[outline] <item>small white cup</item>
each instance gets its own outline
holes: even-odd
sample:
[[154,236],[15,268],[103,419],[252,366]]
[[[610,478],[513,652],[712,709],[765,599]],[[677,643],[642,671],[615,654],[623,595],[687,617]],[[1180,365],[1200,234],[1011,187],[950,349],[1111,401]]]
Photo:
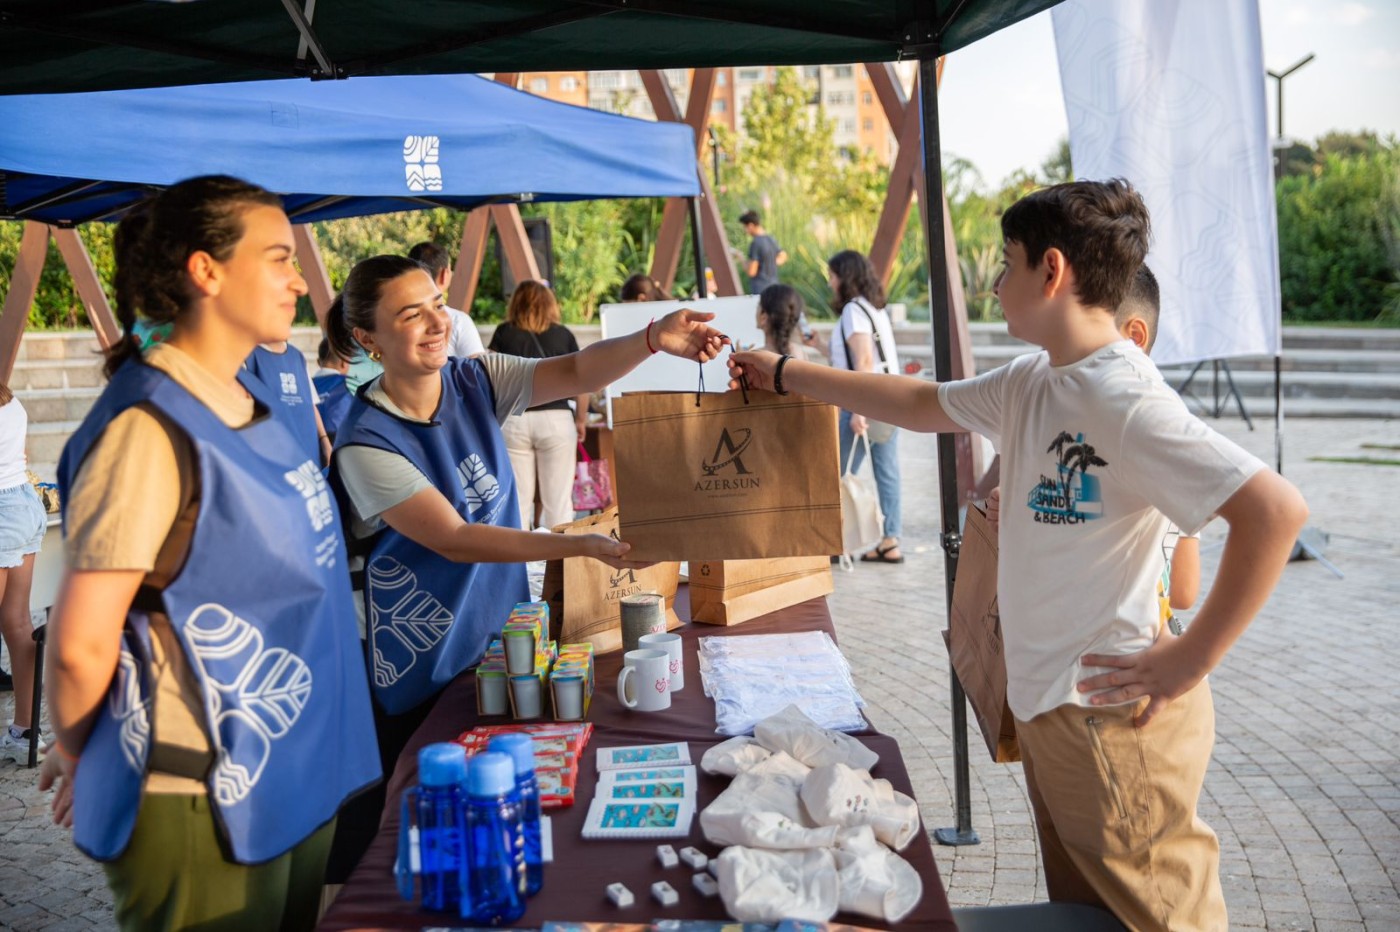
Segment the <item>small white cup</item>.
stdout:
[[[669,656],[666,651],[657,649],[639,649],[626,652],[624,656],[624,665],[617,682],[618,699],[626,708],[638,711],[659,711],[669,708],[671,704],[669,668]],[[627,689],[628,681],[632,681],[632,689]]]
[[669,632],[643,634],[639,639],[639,648],[664,650],[669,656],[670,692],[674,693],[682,690],[684,686],[683,653],[683,640],[680,634]]
[[543,713],[540,678],[535,676],[516,676],[509,678],[515,718],[520,719],[539,718]]

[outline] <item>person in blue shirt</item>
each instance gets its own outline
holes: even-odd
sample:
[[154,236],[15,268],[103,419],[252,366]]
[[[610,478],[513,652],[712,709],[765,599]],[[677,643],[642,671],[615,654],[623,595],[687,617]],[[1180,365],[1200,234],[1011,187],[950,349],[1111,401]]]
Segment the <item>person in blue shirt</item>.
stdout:
[[323,337],[318,348],[318,370],[311,378],[317,397],[316,407],[323,427],[331,443],[349,407],[351,395],[347,382],[348,362],[335,355],[327,339]]

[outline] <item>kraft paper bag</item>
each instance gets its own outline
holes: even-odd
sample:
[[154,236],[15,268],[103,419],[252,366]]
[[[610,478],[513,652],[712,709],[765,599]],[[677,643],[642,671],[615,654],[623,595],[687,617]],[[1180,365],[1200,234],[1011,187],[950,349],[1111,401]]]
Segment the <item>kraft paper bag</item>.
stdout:
[[842,551],[841,506],[835,408],[800,396],[751,391],[720,394],[641,392],[622,395],[613,404],[615,463],[622,538],[633,546],[629,556],[639,560],[715,560],[831,556]]
[[[551,638],[561,643],[593,643],[596,654],[621,649],[621,601],[623,597],[644,592],[657,592],[666,598],[667,630],[682,626],[674,607],[680,572],[679,562],[664,562],[642,569],[617,570],[592,557],[573,557],[547,562],[542,597],[550,603]],[[556,533],[573,534],[599,533],[618,538],[618,510],[614,506],[600,513],[554,528]]]
[[1021,759],[1013,715],[1007,703],[1007,677],[997,595],[998,544],[986,516],[977,506],[968,505],[954,591],[950,626],[945,635],[953,668],[969,700],[993,760],[997,762],[1015,762]]
[[834,589],[828,556],[755,560],[735,560],[691,562],[689,583],[692,622],[720,625],[734,625],[807,600],[830,594]]

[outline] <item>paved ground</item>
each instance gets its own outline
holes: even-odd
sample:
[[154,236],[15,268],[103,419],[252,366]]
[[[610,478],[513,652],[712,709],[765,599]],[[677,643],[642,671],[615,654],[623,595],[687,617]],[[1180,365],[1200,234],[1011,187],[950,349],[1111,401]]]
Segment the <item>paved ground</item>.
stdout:
[[[1347,576],[1340,581],[1315,562],[1292,564],[1267,608],[1213,677],[1219,738],[1201,809],[1222,838],[1223,878],[1234,929],[1386,930],[1400,928],[1400,665],[1393,663],[1393,606],[1400,601],[1400,533],[1392,517],[1400,492],[1400,467],[1312,462],[1314,456],[1398,458],[1395,450],[1363,449],[1363,443],[1400,447],[1400,422],[1296,421],[1288,423],[1285,473],[1302,488],[1312,507],[1312,523],[1332,534],[1329,556]],[[876,725],[900,739],[929,828],[953,824],[953,778],[946,655],[937,632],[945,626],[941,552],[936,549],[937,517],[933,439],[906,435],[902,439],[907,563],[902,567],[864,566],[838,577],[832,611]],[[46,801],[34,788],[32,773],[5,762],[0,765],[0,928],[53,930],[111,928],[110,903],[100,869],[80,856],[46,818]],[[1046,896],[1019,766],[989,763],[977,735],[970,733],[973,822],[983,841],[975,847],[935,849],[954,905],[1021,903]],[[1273,432],[1266,426],[1251,434],[1237,421],[1222,421],[1223,431],[1272,463]],[[1220,528],[1212,528],[1203,541],[1204,581],[1209,584],[1220,552]]]

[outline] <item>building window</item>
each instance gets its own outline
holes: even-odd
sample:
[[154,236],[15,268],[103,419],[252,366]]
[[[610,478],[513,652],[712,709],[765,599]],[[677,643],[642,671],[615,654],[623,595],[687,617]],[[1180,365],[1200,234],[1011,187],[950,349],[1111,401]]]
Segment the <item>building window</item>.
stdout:
[[853,65],[838,65],[833,67],[832,71],[835,78],[851,78],[853,75]]
[[578,82],[575,77],[569,76],[561,79],[560,84],[560,90],[566,92],[572,92],[577,90],[578,86]]
[[530,86],[531,92],[538,94],[543,94],[548,92],[549,88],[549,80],[545,77],[531,79]]
[[757,82],[763,80],[763,70],[758,68],[746,68],[738,70],[738,80],[746,82]]
[[832,91],[827,93],[827,101],[828,105],[837,106],[854,104],[854,93],[849,91]]
[[852,118],[842,120],[840,126],[843,133],[851,134],[855,132],[856,128],[856,121]]
[[862,103],[867,106],[871,105],[873,101],[872,94],[869,90],[862,93]]
[[862,125],[863,131],[868,133],[874,131],[874,124],[873,119],[867,118],[863,120]]
[[595,72],[590,82],[594,88],[601,89],[616,89],[620,87],[621,83],[621,72],[615,71]]
[[721,69],[716,73],[716,85],[722,87],[727,86],[728,82],[728,75],[727,70]]
[[715,99],[712,103],[712,111],[718,113],[725,113],[727,110],[727,100],[723,99]]
[[804,66],[802,70],[802,76],[806,79],[816,79],[820,77],[820,66]]

